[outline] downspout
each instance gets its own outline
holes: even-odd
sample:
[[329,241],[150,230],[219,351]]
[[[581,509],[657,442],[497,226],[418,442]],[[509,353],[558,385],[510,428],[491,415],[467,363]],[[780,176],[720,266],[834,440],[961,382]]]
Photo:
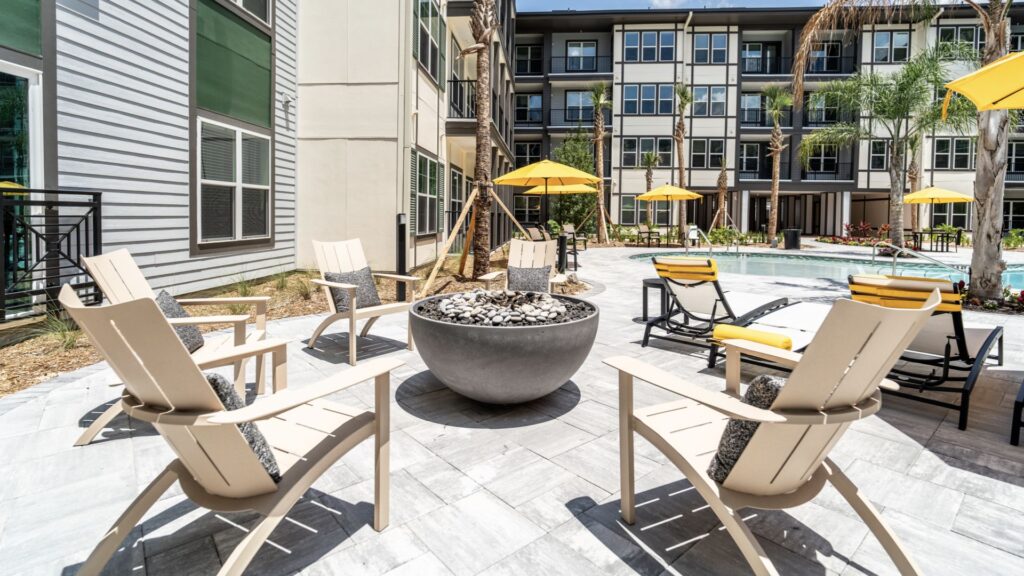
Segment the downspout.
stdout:
[[[411,83],[411,78],[417,73],[412,61],[412,46],[403,42],[397,42],[399,67],[397,92],[403,100],[397,108],[398,122],[396,170],[396,214],[408,213],[409,202],[406,201],[405,194],[411,189],[407,184],[411,179],[410,161],[412,149],[411,137],[415,118],[418,112],[413,105],[416,99],[415,94],[409,94],[407,88]],[[402,31],[404,39],[411,39],[413,20],[411,16],[415,7],[413,2],[401,4],[408,7],[404,12]],[[412,255],[407,254],[408,261],[416,264],[415,250],[416,242],[412,241]],[[415,228],[415,222],[407,223],[407,232]]]

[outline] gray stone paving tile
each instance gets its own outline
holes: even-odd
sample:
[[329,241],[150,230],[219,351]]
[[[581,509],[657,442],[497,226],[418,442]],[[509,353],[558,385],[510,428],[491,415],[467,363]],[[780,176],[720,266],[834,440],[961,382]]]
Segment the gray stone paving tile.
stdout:
[[811,502],[785,511],[767,511],[748,509],[742,511],[748,525],[755,534],[836,572],[841,572],[869,534],[868,528],[857,518],[851,518]]
[[[396,528],[442,507],[446,504],[406,471],[402,470],[391,474],[391,488],[390,525]],[[373,518],[374,493],[373,480],[369,479],[329,495],[333,506],[337,506],[341,513],[338,520],[355,542],[361,542],[374,537],[376,533],[372,528]]]
[[466,576],[477,573],[543,535],[544,531],[484,489],[474,493],[464,499],[419,518],[409,523],[409,527],[452,572],[460,576]]
[[508,451],[491,459],[476,464],[465,469],[467,475],[512,507],[516,507],[545,493],[575,477],[568,471],[531,451],[521,447],[514,447]]
[[[400,470],[430,458],[433,454],[422,445],[403,431],[396,431],[391,434],[390,443],[390,466],[392,471]],[[342,458],[342,462],[358,476],[364,479],[373,477],[375,464],[373,455],[374,443],[372,439],[367,439],[358,445]]]
[[570,479],[548,490],[539,496],[517,506],[516,510],[542,528],[549,531],[562,524],[573,517],[585,512],[607,497],[608,492],[589,482],[576,476],[571,476]]
[[551,531],[551,535],[582,555],[599,568],[600,573],[618,576],[637,574],[645,576],[660,574],[668,565],[658,554],[645,547],[642,542],[637,540],[620,525],[616,524],[610,527],[583,513],[568,521]]
[[221,564],[212,536],[206,536],[147,558],[146,565],[146,576],[206,576],[210,574],[215,574],[220,568]]
[[589,559],[570,548],[551,535],[546,535],[532,542],[480,573],[483,576],[518,576],[524,574],[591,574],[599,570]]
[[[397,568],[423,557],[428,551],[422,542],[407,528],[387,529],[376,539],[358,544],[331,555],[326,556],[314,565],[302,570],[302,574],[309,576],[333,576],[337,574],[356,574],[372,576],[390,573]],[[437,573],[444,574],[445,572],[425,572],[423,574]]]
[[909,477],[925,479],[930,482],[967,494],[1005,505],[1024,513],[1024,479],[1019,476],[1001,473],[969,462],[946,456],[925,451],[914,465],[908,472]]
[[451,576],[452,572],[433,554],[428,552],[387,572],[385,576]]
[[989,501],[966,495],[952,530],[957,533],[1024,558],[1024,516],[1019,511]]
[[[619,454],[617,441],[612,441],[605,438],[599,438],[559,455],[551,459],[562,467],[609,492],[617,491],[620,485],[619,466]],[[637,476],[642,476],[651,471],[657,464],[639,454],[635,454],[635,470]]]
[[549,459],[568,451],[596,438],[593,434],[559,420],[546,419],[537,423],[508,430],[512,438],[517,444],[527,448],[545,458]]
[[471,478],[442,459],[435,456],[406,468],[409,474],[425,486],[435,495],[449,504],[457,501],[480,489],[479,485]]
[[844,434],[831,453],[831,457],[856,457],[897,472],[904,473],[913,465],[924,449],[921,445],[898,441],[868,433],[861,432],[851,427]]
[[[751,570],[733,541],[725,531],[716,529],[698,541],[684,554],[671,565],[675,573],[697,576],[739,575],[752,574]],[[760,543],[780,574],[797,574],[804,576],[836,574],[823,566],[785,548],[769,540],[758,537]]]

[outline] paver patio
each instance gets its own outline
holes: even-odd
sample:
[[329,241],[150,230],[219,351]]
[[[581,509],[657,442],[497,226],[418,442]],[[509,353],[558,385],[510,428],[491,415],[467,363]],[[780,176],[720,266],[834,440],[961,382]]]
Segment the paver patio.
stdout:
[[[596,286],[587,297],[601,308],[601,327],[591,356],[569,384],[544,399],[516,407],[490,407],[456,396],[431,376],[416,353],[404,350],[405,318],[382,318],[372,337],[360,341],[360,358],[384,354],[400,356],[408,364],[394,374],[391,526],[379,535],[371,529],[373,459],[367,442],[342,459],[314,488],[248,568],[252,574],[743,574],[748,567],[709,509],[674,467],[642,439],[637,440],[638,523],[627,529],[618,520],[617,374],[600,361],[611,355],[629,354],[685,376],[707,388],[722,389],[723,372],[706,369],[704,356],[695,349],[663,342],[641,349],[640,279],[653,275],[649,262],[627,260],[642,249],[599,249],[581,253],[581,276]],[[926,574],[1024,574],[1024,449],[1008,444],[1010,410],[1024,371],[1024,317],[985,315],[983,321],[1007,325],[1007,365],[988,369],[973,397],[969,430],[957,431],[955,416],[945,410],[887,397],[879,416],[853,425],[832,454],[882,511]],[[5,574],[72,574],[107,527],[146,483],[174,456],[150,427],[122,415],[94,445],[73,449],[73,440],[118,394],[113,373],[100,363],[0,400],[0,451],[5,473],[0,488],[0,570]],[[749,511],[748,521],[783,574],[889,574],[895,571],[879,544],[836,493],[829,487],[812,503],[784,512]],[[193,508],[176,488],[169,491],[115,557],[108,571],[120,574],[204,574],[214,572],[254,519],[246,514],[214,514]],[[290,339],[289,387],[299,387],[346,368],[347,335],[329,333],[322,353],[306,351],[302,344],[322,315],[272,322],[270,336]],[[726,288],[766,292],[808,300],[829,301],[845,293],[845,286],[826,281],[722,274]],[[373,389],[369,382],[338,395],[346,405],[371,406]],[[637,387],[637,405],[665,401],[669,395],[642,384]]]

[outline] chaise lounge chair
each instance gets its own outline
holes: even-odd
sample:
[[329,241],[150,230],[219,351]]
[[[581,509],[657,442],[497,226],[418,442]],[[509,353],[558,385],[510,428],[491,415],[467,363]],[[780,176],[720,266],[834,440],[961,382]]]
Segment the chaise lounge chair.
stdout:
[[[323,287],[330,313],[317,327],[308,341],[308,349],[316,348],[316,341],[326,328],[340,320],[349,320],[349,364],[355,366],[357,362],[357,342],[356,331],[358,319],[368,319],[358,337],[366,337],[370,329],[380,316],[408,312],[414,297],[415,285],[420,279],[414,276],[371,272],[359,239],[334,242],[313,242],[314,251],[322,279],[313,279],[313,283]],[[374,277],[406,283],[406,302],[380,304],[373,281]],[[372,296],[377,302],[360,302],[360,287],[353,283],[329,280],[328,275],[332,277],[349,277],[355,280],[360,274],[368,285],[364,287],[372,290]],[[413,350],[414,346],[410,329],[407,334],[408,350]],[[341,292],[346,304],[340,307],[338,297]]]
[[[563,284],[567,281],[566,276],[557,272],[557,241],[530,242],[512,238],[510,242],[508,267],[524,269],[549,267],[549,273],[548,292],[552,292],[556,286]],[[515,290],[520,288],[515,287],[509,288],[508,270],[500,270],[480,276],[480,280],[484,281],[487,290],[492,290],[495,283],[501,279],[503,283],[502,287]]]
[[[175,327],[217,324],[232,324],[234,333],[228,335],[203,337],[201,346],[192,352],[193,359],[204,369],[222,366],[224,356],[234,356],[238,347],[264,340],[266,336],[266,315],[270,298],[265,296],[247,297],[227,297],[176,299],[177,303],[184,306],[203,305],[247,305],[255,308],[255,329],[247,333],[246,325],[250,314],[168,318],[168,322]],[[154,299],[158,298],[127,249],[123,249],[104,254],[82,258],[84,265],[109,303],[116,304],[141,298]],[[263,354],[254,353],[234,361],[236,386],[244,398],[244,377],[246,361],[254,357],[256,361],[257,394],[264,394],[265,380]],[[96,418],[75,442],[75,447],[89,444],[122,410],[120,402],[110,406],[103,414]]]
[[[154,503],[177,481],[187,497],[201,507],[220,512],[255,511],[264,516],[244,537],[224,562],[219,575],[240,575],[277,525],[305,493],[337,460],[365,439],[374,436],[375,472],[374,530],[387,527],[389,503],[389,431],[390,371],[402,365],[397,359],[380,359],[303,388],[280,391],[244,407],[226,380],[217,385],[216,377],[205,377],[153,300],[144,297],[106,306],[84,307],[72,288],[65,286],[60,295],[61,303],[126,384],[122,406],[134,418],[152,423],[178,456],[159,473],[103,536],[79,571],[80,576],[98,575],[123,541]],[[373,412],[337,404],[321,399],[370,378],[375,380]],[[286,340],[266,340],[244,346],[272,356],[276,380],[284,385]]]
[[[741,508],[782,509],[798,506],[813,499],[829,481],[873,532],[902,575],[915,575],[921,572],[873,506],[828,455],[850,424],[873,414],[881,407],[880,387],[896,387],[883,378],[938,305],[941,297],[935,292],[920,309],[897,310],[846,300],[837,301],[803,355],[741,340],[726,340],[727,376],[725,393],[707,390],[639,360],[627,357],[614,357],[604,361],[619,371],[619,394],[622,519],[629,524],[635,523],[634,432],[645,438],[679,468],[723,524],[754,573],[762,576],[779,573],[740,515]],[[755,378],[742,400],[738,398],[740,355],[751,355],[789,367],[793,371],[785,384]],[[633,392],[635,378],[683,396],[683,400],[634,409]]]

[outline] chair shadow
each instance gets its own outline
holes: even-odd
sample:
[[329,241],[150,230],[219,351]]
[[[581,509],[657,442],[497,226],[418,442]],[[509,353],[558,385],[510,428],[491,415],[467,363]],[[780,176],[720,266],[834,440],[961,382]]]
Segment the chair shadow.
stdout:
[[[351,362],[348,351],[350,335],[346,332],[337,332],[328,334],[322,334],[317,340],[317,348],[311,349],[307,347],[302,348],[303,352],[319,360],[334,364],[347,364]],[[363,337],[357,337],[357,361],[367,360],[400,351],[407,350],[408,346],[407,342],[397,340],[377,335],[370,335]]]
[[[184,551],[193,546],[200,556],[205,550],[207,558],[193,558],[194,565],[173,567],[171,573],[193,573],[200,566],[216,571],[241,540],[262,517],[253,511],[224,513],[208,511],[190,522],[165,535],[141,539],[143,533],[150,535],[200,508],[189,500],[184,499],[151,517],[135,528],[109,562],[104,573],[130,573],[139,569],[139,562],[145,562],[147,569],[152,559],[166,552],[178,562],[189,560],[184,553],[174,554],[175,550]],[[278,525],[245,570],[246,574],[286,574],[298,573],[337,549],[357,531],[373,525],[373,504],[368,502],[347,502],[311,488],[289,512],[285,520]],[[81,568],[85,561],[62,568],[61,576],[74,576]],[[167,550],[162,550],[144,560],[140,556],[140,551],[150,547],[158,550],[165,546]],[[217,558],[216,566],[208,560]]]
[[[589,497],[576,498],[564,504],[591,534],[637,574],[652,575],[672,573],[752,574],[740,551],[710,508],[688,481],[679,480],[636,494],[636,523],[628,526],[620,517],[620,499],[598,504]],[[816,556],[833,556],[845,563],[851,561],[833,549],[830,543],[807,526],[785,512],[744,509],[741,514],[781,574],[828,574],[827,568],[813,560]],[[861,571],[870,574],[864,567],[857,566]],[[667,573],[666,566],[673,567]]]
[[447,387],[428,370],[424,370],[406,379],[396,390],[396,401],[403,410],[418,419],[454,427],[500,429],[525,427],[553,420],[571,411],[581,401],[581,392],[575,382],[570,380],[550,394],[533,401],[512,405],[499,405],[483,403],[458,394]]

